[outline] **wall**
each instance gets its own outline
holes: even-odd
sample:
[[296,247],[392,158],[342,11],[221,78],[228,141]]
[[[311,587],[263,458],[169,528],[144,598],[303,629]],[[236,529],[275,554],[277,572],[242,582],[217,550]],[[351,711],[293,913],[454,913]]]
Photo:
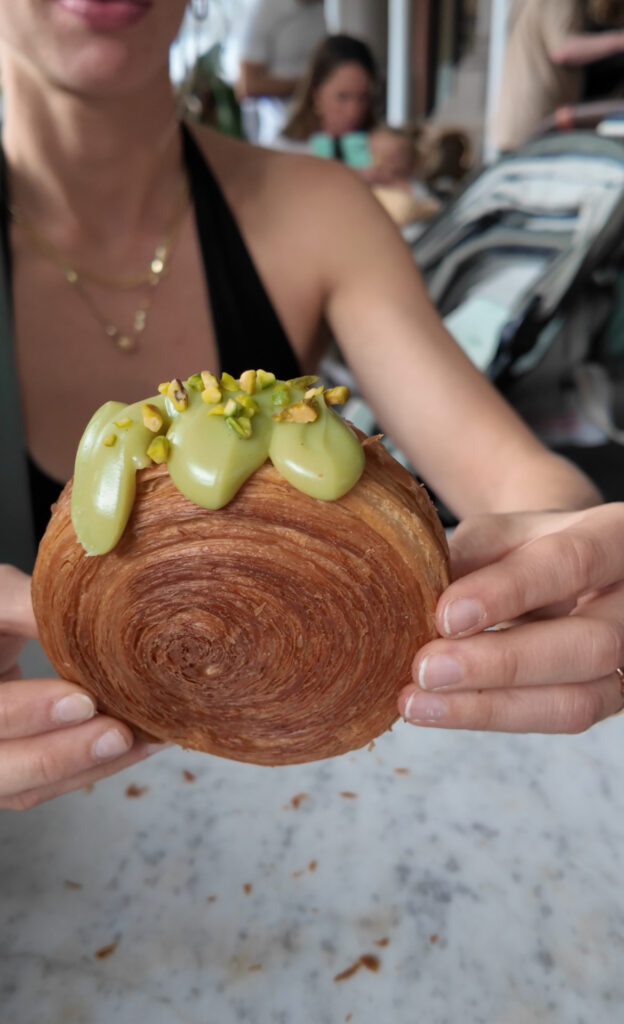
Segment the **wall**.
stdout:
[[326,13],[329,27],[331,31],[341,31],[365,39],[374,51],[381,67],[385,66],[387,51],[387,0],[326,0]]
[[484,119],[487,101],[491,0],[478,0],[476,25],[472,47],[455,68],[445,67],[443,87],[440,91],[440,100],[434,112],[434,118],[441,122],[461,125],[470,132],[478,152],[482,146],[485,126]]

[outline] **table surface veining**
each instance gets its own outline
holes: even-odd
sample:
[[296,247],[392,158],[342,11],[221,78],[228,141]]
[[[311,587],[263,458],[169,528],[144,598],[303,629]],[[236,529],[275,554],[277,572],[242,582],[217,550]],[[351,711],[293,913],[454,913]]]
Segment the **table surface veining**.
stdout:
[[[0,1024],[235,1024],[382,1024],[616,1024],[624,1018],[624,721],[621,717],[576,737],[507,736],[419,730],[400,723],[371,749],[316,764],[273,769],[238,764],[174,748],[97,785],[20,814],[0,812]],[[41,656],[32,646],[24,659],[34,673]]]

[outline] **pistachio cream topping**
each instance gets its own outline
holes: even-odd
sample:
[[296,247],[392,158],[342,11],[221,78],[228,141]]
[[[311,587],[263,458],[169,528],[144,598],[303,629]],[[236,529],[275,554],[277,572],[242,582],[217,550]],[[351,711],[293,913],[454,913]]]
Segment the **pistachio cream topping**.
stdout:
[[157,395],[130,405],[109,401],[94,414],[80,442],[75,463],[71,510],[76,535],[88,554],[104,554],[116,545],[126,526],[133,505],[137,470],[165,462],[172,481],[189,500],[207,509],[217,509],[229,503],[246,479],[268,459],[291,485],[316,499],[335,500],[353,488],[364,469],[364,453],[358,439],[330,406],[346,402],[349,389],[340,387],[325,390],[316,377],[302,377],[287,381],[277,381],[274,374],[262,370],[246,370],[238,380],[223,372],[220,378],[205,370],[183,382],[177,379],[160,384]]

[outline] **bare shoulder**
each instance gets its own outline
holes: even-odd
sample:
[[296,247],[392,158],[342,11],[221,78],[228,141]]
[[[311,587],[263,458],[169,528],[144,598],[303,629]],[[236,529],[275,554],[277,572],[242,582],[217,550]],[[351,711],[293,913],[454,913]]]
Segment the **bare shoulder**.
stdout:
[[387,218],[367,187],[353,171],[338,163],[311,156],[263,148],[221,135],[210,129],[195,130],[196,137],[232,208],[244,220],[270,220],[272,224],[288,221],[293,226],[313,225],[317,234],[325,225],[335,233],[337,224],[364,219],[385,223]]

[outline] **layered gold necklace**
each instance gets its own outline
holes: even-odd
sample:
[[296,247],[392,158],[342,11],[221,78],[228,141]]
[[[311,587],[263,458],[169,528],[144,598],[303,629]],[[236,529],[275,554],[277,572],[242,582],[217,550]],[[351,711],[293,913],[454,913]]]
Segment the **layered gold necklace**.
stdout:
[[[121,351],[129,353],[135,350],[146,327],[148,314],[154,291],[165,275],[188,205],[188,184],[185,176],[182,182],[180,199],[169,231],[155,249],[146,271],[126,278],[109,277],[74,264],[47,239],[39,231],[16,204],[10,204],[9,209],[13,221],[23,232],[34,248],[45,258],[56,265],[90,312],[109,340]],[[131,328],[124,331],[114,324],[101,310],[89,290],[90,285],[112,290],[123,291],[142,289],[143,293],[139,304],[133,316]]]

